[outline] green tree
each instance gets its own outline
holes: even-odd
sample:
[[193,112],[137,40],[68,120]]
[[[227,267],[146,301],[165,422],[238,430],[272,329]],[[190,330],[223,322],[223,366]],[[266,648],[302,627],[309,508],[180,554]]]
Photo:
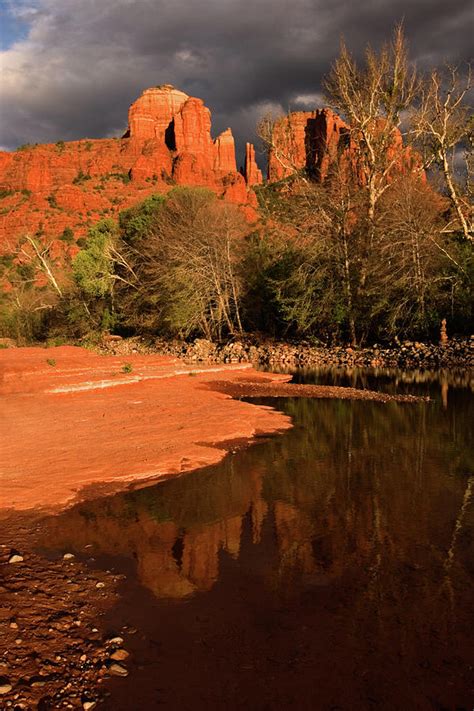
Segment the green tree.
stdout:
[[79,291],[81,301],[83,306],[94,325],[102,330],[110,330],[117,322],[118,316],[115,304],[115,293],[117,283],[122,283],[133,289],[135,280],[135,274],[132,267],[125,257],[117,223],[111,219],[107,219],[100,222],[89,230],[85,248],[78,253],[72,264],[73,277]]

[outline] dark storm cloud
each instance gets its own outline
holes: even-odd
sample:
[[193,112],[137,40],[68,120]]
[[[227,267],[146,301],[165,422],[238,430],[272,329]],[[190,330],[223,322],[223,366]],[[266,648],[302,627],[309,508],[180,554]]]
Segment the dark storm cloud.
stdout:
[[337,0],[9,0],[10,11],[29,18],[29,35],[1,53],[2,80],[1,87],[0,144],[10,148],[22,143],[118,134],[126,125],[128,105],[148,86],[170,82],[189,93],[203,98],[212,111],[215,133],[230,124],[239,140],[251,137],[258,115],[268,109],[279,111],[320,102],[321,80],[336,55],[341,34],[357,56],[369,40],[375,46],[388,37],[394,24],[403,18],[413,59],[424,68],[446,61],[468,61],[473,10],[470,0],[390,0],[363,0],[359,3]]

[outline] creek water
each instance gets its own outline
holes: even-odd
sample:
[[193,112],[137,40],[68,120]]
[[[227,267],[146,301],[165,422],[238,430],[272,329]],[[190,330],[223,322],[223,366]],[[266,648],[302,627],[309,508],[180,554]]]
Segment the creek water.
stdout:
[[430,403],[405,404],[356,401],[285,399],[259,401],[292,415],[295,429],[231,454],[220,464],[152,487],[84,503],[45,523],[45,543],[51,551],[89,552],[97,566],[125,572],[120,601],[104,622],[112,633],[127,625],[137,631],[126,639],[131,655],[129,678],[111,680],[112,695],[105,706],[113,711],[212,709],[300,709],[344,711],[438,709],[472,709],[474,700],[473,651],[474,512],[473,381],[464,373],[323,370],[295,373],[295,380],[430,395]]

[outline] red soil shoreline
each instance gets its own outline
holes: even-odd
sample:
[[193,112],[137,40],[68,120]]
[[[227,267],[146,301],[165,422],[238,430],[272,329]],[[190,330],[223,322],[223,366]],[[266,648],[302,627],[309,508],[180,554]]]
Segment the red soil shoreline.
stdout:
[[277,432],[291,427],[290,418],[273,409],[234,400],[228,395],[202,386],[217,376],[229,383],[242,377],[269,382],[286,380],[289,376],[260,374],[245,365],[188,367],[176,359],[160,356],[131,355],[126,358],[98,355],[76,347],[63,346],[50,349],[35,348],[9,349],[0,352],[0,395],[2,405],[0,415],[0,513],[34,509],[53,511],[97,494],[97,487],[106,485],[109,492],[127,488],[133,481],[141,484],[219,462],[226,454],[225,443],[248,441],[257,435]]

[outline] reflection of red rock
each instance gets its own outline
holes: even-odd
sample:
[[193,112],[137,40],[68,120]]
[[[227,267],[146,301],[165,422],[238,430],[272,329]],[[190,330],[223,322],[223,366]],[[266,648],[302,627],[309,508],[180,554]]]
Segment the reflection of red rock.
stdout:
[[[105,215],[112,216],[121,210],[144,199],[148,194],[167,191],[174,185],[207,186],[229,201],[242,205],[247,211],[256,204],[250,182],[237,172],[234,140],[230,128],[213,140],[211,134],[211,114],[200,99],[191,97],[169,85],[146,89],[129,110],[129,128],[122,139],[87,140],[26,147],[13,153],[0,152],[0,189],[10,193],[2,201],[2,213],[0,217],[0,251],[7,252],[13,249],[19,235],[28,232],[32,233],[43,232],[49,238],[59,236],[66,226],[72,228],[76,237],[84,233],[90,225]],[[255,166],[249,173],[252,182],[259,182]]]
[[280,573],[311,573],[316,568],[311,543],[311,536],[314,525],[305,512],[284,501],[274,501],[275,528],[278,542],[280,561]]

